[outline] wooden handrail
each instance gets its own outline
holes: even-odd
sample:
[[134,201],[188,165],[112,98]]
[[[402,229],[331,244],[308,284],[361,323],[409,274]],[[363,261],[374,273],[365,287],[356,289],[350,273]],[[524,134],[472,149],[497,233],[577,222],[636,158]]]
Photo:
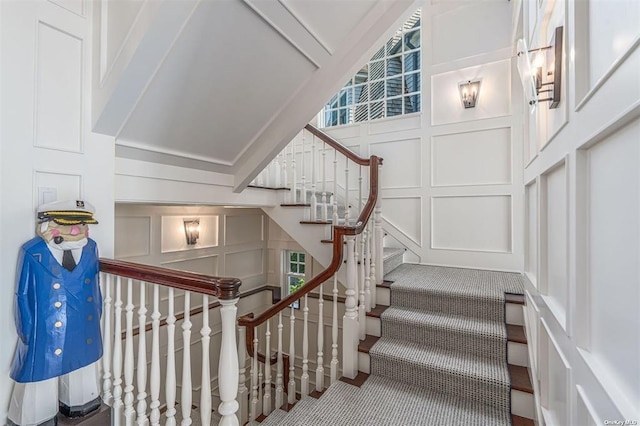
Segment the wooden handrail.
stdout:
[[232,300],[238,298],[240,294],[239,289],[241,285],[241,280],[237,278],[223,277],[216,277],[159,267],[118,260],[104,258],[100,258],[100,271],[124,277],[151,283],[159,284],[183,290],[213,296],[221,300]]
[[[369,166],[374,163],[371,162],[371,158],[364,158],[359,156],[352,151],[345,147],[326,133],[321,130],[310,124],[305,125],[305,129],[339,152],[346,156],[347,158],[360,165]],[[382,158],[378,158],[380,164],[382,164]]]
[[[355,226],[334,226],[333,233],[333,256],[330,265],[318,275],[309,281],[299,289],[289,295],[260,315],[255,318],[241,317],[238,321],[238,325],[247,327],[247,336],[249,333],[249,329],[258,326],[290,306],[294,302],[310,292],[329,279],[335,274],[342,264],[343,256],[343,236],[349,235],[350,236],[360,234],[364,229],[375,207],[378,196],[378,165],[382,163],[382,159],[374,155],[367,161],[374,166],[370,167],[370,191],[368,199],[361,213]],[[247,350],[251,355],[253,352],[253,340],[250,345],[247,338]]]

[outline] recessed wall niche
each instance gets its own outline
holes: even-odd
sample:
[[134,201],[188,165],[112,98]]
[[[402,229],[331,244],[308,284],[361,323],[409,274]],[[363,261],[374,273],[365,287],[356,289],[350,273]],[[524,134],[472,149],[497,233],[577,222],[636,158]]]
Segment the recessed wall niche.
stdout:
[[[187,250],[210,247],[214,247],[218,245],[219,226],[219,216],[215,215],[202,216],[194,215],[188,216],[162,216],[161,223],[161,252],[163,253]],[[184,219],[192,219],[198,216],[200,220],[199,231],[199,239],[195,245],[188,245],[186,239],[184,225]]]

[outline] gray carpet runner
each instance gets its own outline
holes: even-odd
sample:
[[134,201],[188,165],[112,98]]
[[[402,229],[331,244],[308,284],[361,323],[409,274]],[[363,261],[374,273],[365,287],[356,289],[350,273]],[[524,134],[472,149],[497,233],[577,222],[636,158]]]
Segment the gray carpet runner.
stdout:
[[520,274],[406,264],[401,264],[384,278],[395,282],[391,285],[391,306],[381,316],[381,337],[370,350],[371,374],[361,389],[341,382],[334,383],[319,400],[304,398],[288,414],[278,410],[269,416],[261,425],[301,426],[306,425],[365,425],[370,426],[443,424],[481,426],[510,426],[510,388],[506,356],[506,335],[504,312],[504,292],[523,294],[523,280]]

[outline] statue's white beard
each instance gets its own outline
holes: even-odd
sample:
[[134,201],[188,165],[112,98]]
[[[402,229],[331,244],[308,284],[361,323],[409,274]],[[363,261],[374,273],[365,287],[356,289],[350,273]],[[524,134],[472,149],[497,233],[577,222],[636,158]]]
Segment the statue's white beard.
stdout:
[[87,237],[77,241],[64,241],[60,244],[56,244],[52,241],[48,243],[49,247],[61,250],[71,250],[83,248],[88,242]]

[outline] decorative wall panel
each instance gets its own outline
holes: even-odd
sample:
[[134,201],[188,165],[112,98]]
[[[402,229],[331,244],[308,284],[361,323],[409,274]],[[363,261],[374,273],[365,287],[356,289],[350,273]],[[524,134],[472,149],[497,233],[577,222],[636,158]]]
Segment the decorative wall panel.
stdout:
[[254,242],[259,242],[264,239],[263,222],[264,217],[261,215],[225,215],[225,244],[228,245],[238,244]]
[[35,128],[35,138],[34,142],[36,146],[76,152],[82,151],[83,132],[82,119],[82,104],[83,44],[82,40],[59,29],[38,21],[37,32],[36,75]]
[[382,189],[401,188],[413,188],[421,186],[421,143],[420,139],[407,139],[371,144],[371,153],[379,156],[384,159],[384,166],[381,168],[380,179]]
[[263,249],[255,249],[257,250],[252,250],[230,253],[225,253],[225,275],[243,279],[259,275],[263,273]]
[[432,197],[432,238],[431,245],[433,249],[441,249],[509,253],[512,249],[511,195],[491,195],[489,196],[466,196]]
[[119,216],[115,222],[115,231],[117,235],[127,235],[127,240],[116,239],[115,244],[115,257],[119,259],[128,257],[145,256],[150,254],[151,224],[151,219],[149,216],[145,217],[135,216]]
[[[216,255],[211,256],[166,262],[162,263],[163,267],[208,275],[214,276],[218,276],[218,256]],[[194,296],[194,302],[200,303],[200,296]]]
[[[194,215],[176,216],[162,216],[161,249],[161,253],[185,250],[209,247],[214,247],[218,245],[218,215],[204,216],[193,214]],[[188,245],[186,239],[184,225],[184,219],[200,218],[199,233],[200,237],[195,245]]]

